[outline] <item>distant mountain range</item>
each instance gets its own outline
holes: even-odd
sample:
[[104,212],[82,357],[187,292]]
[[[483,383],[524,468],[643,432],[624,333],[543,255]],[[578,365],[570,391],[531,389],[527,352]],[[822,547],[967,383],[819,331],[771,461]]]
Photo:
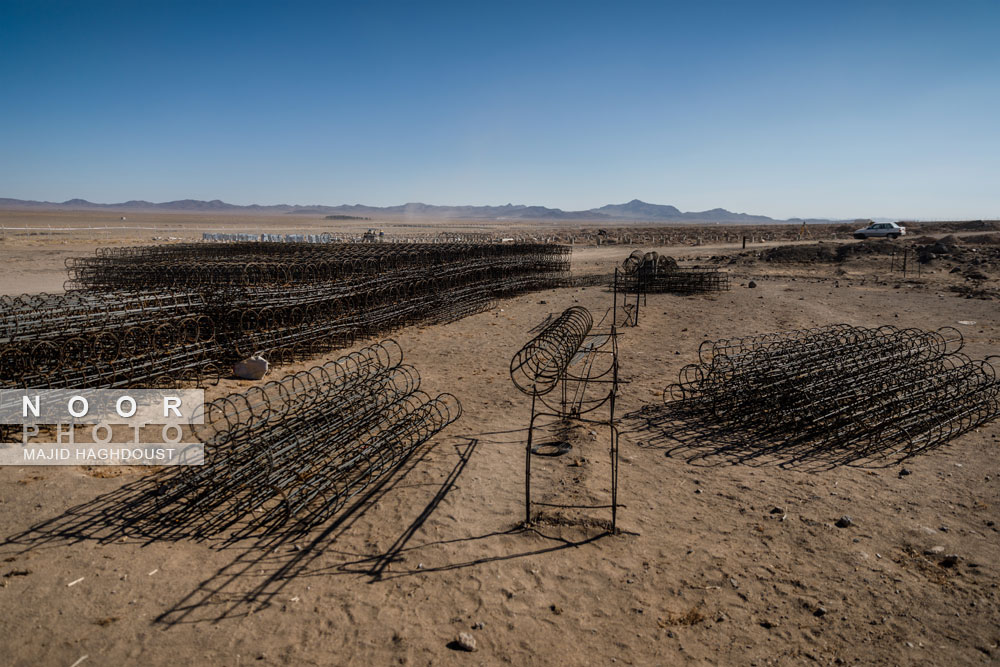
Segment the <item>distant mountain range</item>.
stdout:
[[[104,210],[120,212],[138,212],[142,211],[314,215],[346,215],[371,218],[392,217],[439,219],[530,220],[582,220],[605,221],[751,223],[802,222],[801,218],[778,220],[766,216],[732,212],[721,208],[695,212],[684,212],[673,206],[647,203],[636,199],[623,204],[613,204],[582,211],[565,211],[557,208],[508,204],[501,206],[442,206],[414,203],[384,207],[367,206],[358,204],[333,206],[315,205],[236,205],[217,200],[206,201],[189,199],[158,203],[140,200],[111,204],[93,203],[83,199],[73,199],[62,202],[46,202],[5,198],[0,198],[0,209],[17,210],[31,209],[44,210]],[[831,222],[825,219],[810,218],[806,222]]]

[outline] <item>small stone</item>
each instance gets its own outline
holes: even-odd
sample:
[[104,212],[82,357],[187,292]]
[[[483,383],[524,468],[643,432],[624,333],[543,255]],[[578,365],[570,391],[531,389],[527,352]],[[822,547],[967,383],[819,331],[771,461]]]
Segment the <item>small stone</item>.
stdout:
[[483,622],[477,622],[472,625],[472,629],[477,630],[481,630],[485,627]]
[[464,651],[473,652],[477,650],[476,639],[471,634],[463,632],[459,634],[458,638],[456,642],[458,648]]
[[821,617],[826,615],[827,611],[824,607],[820,606],[812,613],[816,617]]
[[848,515],[844,515],[838,519],[835,525],[840,528],[846,528],[852,526],[854,522],[852,518]]
[[557,615],[561,615],[563,613],[563,609],[559,606],[555,604],[551,604],[553,605],[550,605],[550,609],[553,613]]
[[906,476],[911,474],[913,473],[909,469],[904,467],[905,468],[900,469],[899,474],[900,477]]
[[752,280],[747,284],[748,289],[749,288],[756,288],[757,286],[756,282]]
[[785,511],[781,508],[779,507],[775,507],[770,510],[770,514],[783,514],[784,512]]
[[703,493],[701,492],[703,491],[699,488],[697,489],[695,489],[694,493],[699,494]]
[[238,377],[243,379],[258,380],[262,378],[267,372],[269,367],[268,361],[261,356],[257,355],[243,360],[233,366],[233,373]]
[[939,530],[942,532],[948,532],[949,529],[947,525],[943,525],[939,527]]
[[941,560],[940,565],[944,567],[952,567],[956,565],[959,559],[959,555],[954,554],[947,555]]

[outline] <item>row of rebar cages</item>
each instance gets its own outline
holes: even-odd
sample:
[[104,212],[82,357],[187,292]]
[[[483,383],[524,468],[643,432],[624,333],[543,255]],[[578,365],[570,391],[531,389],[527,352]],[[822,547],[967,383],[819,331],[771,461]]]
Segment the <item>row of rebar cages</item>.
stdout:
[[687,293],[726,291],[730,290],[730,280],[727,272],[709,268],[680,268],[668,273],[658,273],[649,277],[638,276],[638,284],[628,290],[652,293],[660,292]]
[[419,372],[403,362],[403,352],[395,341],[385,340],[321,365],[206,402],[202,413],[192,418],[191,431],[204,445],[204,465],[164,467],[146,479],[139,492],[120,499],[112,515],[115,523],[153,538],[228,536],[231,540],[254,535],[283,535],[306,532],[339,514],[352,501],[386,481],[419,447],[461,416],[461,403],[449,393],[431,397],[422,391]]
[[274,363],[287,363],[351,345],[355,340],[383,335],[406,325],[449,321],[491,308],[498,299],[560,285],[569,269],[569,247],[548,244],[383,244],[233,243],[99,249],[94,257],[69,262],[74,280],[89,287],[57,295],[39,294],[0,298],[0,384],[8,386],[83,387],[170,386],[181,382],[217,380],[221,368],[249,355],[262,352]]
[[666,388],[665,401],[691,414],[748,430],[763,443],[877,454],[910,453],[934,447],[1000,416],[1000,391],[994,357],[976,361],[961,352],[963,341],[960,331],[947,327],[934,331],[890,327],[869,328],[840,325],[704,342],[699,350],[699,363],[682,368],[678,382]]
[[498,267],[506,265],[508,271],[541,272],[558,272],[568,270],[570,247],[545,244],[442,243],[438,244],[366,244],[332,243],[326,244],[250,242],[225,244],[184,244],[101,249],[92,257],[68,259],[69,287],[102,288],[126,288],[233,285],[238,286],[312,284],[352,277],[384,275],[399,270],[432,266],[471,265]]
[[645,252],[636,249],[623,262],[620,274],[620,289],[627,293],[654,293],[658,292],[689,293],[728,291],[730,287],[729,273],[713,268],[697,267],[681,268],[672,257],[658,255],[655,251]]

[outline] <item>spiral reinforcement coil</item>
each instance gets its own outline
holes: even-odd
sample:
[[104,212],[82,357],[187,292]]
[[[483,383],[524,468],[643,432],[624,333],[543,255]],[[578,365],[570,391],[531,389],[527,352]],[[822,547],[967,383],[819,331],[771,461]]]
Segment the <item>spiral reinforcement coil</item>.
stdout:
[[199,534],[208,535],[231,529],[253,534],[306,531],[336,515],[353,498],[373,487],[399,467],[418,447],[461,416],[460,401],[448,393],[432,398],[420,390],[420,377],[416,369],[403,363],[403,354],[396,341],[386,340],[322,365],[205,404],[204,423],[191,425],[195,433],[205,444],[205,465],[183,467],[161,481],[157,499],[161,520],[194,527]]
[[961,352],[964,342],[960,332],[950,326],[934,331],[891,327],[867,328],[842,324],[819,328],[789,331],[704,342],[699,349],[699,363],[682,367],[678,381],[663,392],[666,402],[689,413],[748,430],[765,442],[808,445],[812,447],[911,453],[937,446],[1000,416],[1000,391],[995,364],[999,357],[975,360]]
[[290,363],[352,345],[356,340],[381,336],[408,325],[447,322],[492,308],[498,299],[562,284],[568,271],[568,247],[549,244],[379,244],[237,243],[229,244],[186,244],[98,250],[94,257],[68,260],[72,290],[60,295],[40,294],[0,297],[0,387],[169,387],[191,382],[216,382],[232,363],[258,352],[274,363]]

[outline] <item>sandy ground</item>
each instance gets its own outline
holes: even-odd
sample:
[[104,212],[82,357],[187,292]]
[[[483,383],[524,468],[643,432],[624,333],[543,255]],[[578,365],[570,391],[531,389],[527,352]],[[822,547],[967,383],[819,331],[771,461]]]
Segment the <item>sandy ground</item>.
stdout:
[[[947,291],[944,271],[903,283],[874,264],[837,276],[830,267],[735,267],[732,292],[702,296],[649,295],[638,326],[621,332],[621,453],[619,534],[603,531],[608,509],[540,506],[544,519],[531,529],[518,528],[523,514],[523,445],[530,400],[515,390],[508,376],[509,359],[544,317],[579,303],[599,316],[611,305],[610,294],[599,287],[551,290],[504,301],[498,309],[445,325],[406,329],[394,334],[431,393],[451,391],[463,402],[464,416],[416,453],[398,475],[335,522],[296,542],[154,541],[138,535],[106,537],[115,512],[106,497],[143,474],[133,467],[112,478],[102,468],[0,468],[0,656],[12,665],[124,664],[317,665],[342,664],[985,664],[1000,660],[1000,511],[1000,425],[994,423],[903,464],[893,459],[837,465],[821,458],[795,462],[777,454],[765,459],[651,426],[636,411],[661,402],[661,391],[694,356],[702,339],[844,322],[868,326],[959,327],[972,357],[1000,351],[1000,310],[996,301],[962,298]],[[536,460],[535,500],[552,505],[603,505],[610,499],[606,433],[584,430],[567,456]],[[43,242],[18,263],[6,253],[0,276],[3,292],[34,291],[33,279],[57,268],[63,250]],[[575,271],[608,271],[629,252],[621,247],[575,251]],[[479,650],[468,654],[449,647],[461,631],[474,635]],[[247,384],[231,380],[210,391],[211,397]],[[693,259],[712,250],[665,249]],[[954,568],[940,565],[942,553],[960,556]],[[833,525],[845,513],[855,521],[849,529]]]

